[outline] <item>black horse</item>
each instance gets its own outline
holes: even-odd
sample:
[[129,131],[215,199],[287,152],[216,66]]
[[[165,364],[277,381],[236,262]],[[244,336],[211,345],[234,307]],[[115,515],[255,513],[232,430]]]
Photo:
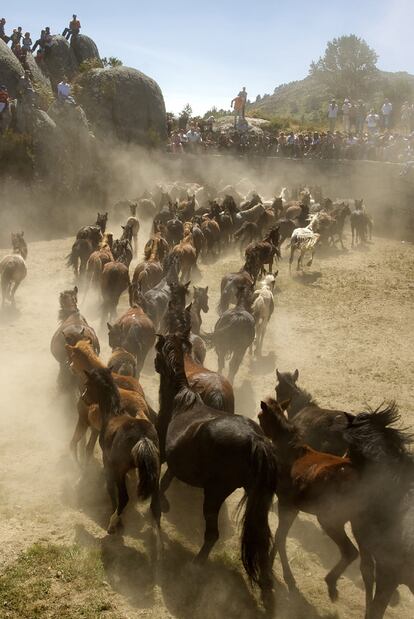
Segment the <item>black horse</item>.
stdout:
[[160,335],[156,347],[155,369],[160,375],[160,409],[158,423],[161,452],[169,467],[161,482],[161,491],[165,509],[168,509],[168,503],[163,495],[174,477],[192,486],[204,488],[204,516],[206,525],[203,545],[197,556],[198,561],[205,562],[219,537],[218,522],[219,510],[226,498],[238,488],[245,488],[243,528],[241,543],[242,562],[250,579],[261,587],[264,602],[271,602],[272,576],[270,565],[270,531],[268,521],[268,514],[276,487],[277,467],[274,449],[257,424],[251,420],[238,415],[233,415],[206,406],[199,395],[190,390],[185,372],[183,347],[189,347],[189,341],[179,333],[165,337]]
[[347,444],[343,435],[344,431],[348,426],[349,418],[353,416],[344,411],[325,409],[320,407],[309,393],[297,385],[299,372],[297,368],[293,373],[276,371],[278,382],[275,389],[278,402],[290,401],[287,411],[288,417],[300,432],[304,442],[315,450],[342,456],[347,450]]

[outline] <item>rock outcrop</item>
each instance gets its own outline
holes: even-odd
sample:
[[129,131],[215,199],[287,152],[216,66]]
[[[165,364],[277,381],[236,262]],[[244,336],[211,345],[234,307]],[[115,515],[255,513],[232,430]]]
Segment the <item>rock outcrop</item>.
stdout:
[[166,118],[165,105],[162,93],[157,83],[146,75],[135,69],[124,67],[96,69],[87,72],[79,77],[78,81],[79,91],[77,96],[89,119],[97,136],[116,139],[123,142],[147,145],[160,143],[166,136]]
[[72,38],[70,45],[73,51],[77,61],[78,65],[87,60],[96,60],[100,61],[100,57],[98,49],[94,41],[89,37],[85,35],[79,35],[76,37]]
[[22,65],[20,63],[9,47],[0,39],[0,85],[5,85],[8,89],[9,92],[12,97],[16,97],[19,81],[24,72]]
[[44,59],[44,63],[48,74],[54,87],[61,81],[64,75],[70,80],[74,77],[78,69],[78,63],[75,54],[68,41],[63,37],[59,35],[53,36],[53,44],[50,49],[45,55]]

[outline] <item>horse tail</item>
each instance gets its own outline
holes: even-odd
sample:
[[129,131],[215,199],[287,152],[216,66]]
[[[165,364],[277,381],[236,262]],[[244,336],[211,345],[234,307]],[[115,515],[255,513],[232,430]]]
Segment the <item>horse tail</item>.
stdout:
[[131,454],[136,468],[138,469],[138,478],[137,494],[138,498],[145,500],[149,498],[157,489],[159,481],[160,467],[160,457],[158,448],[154,442],[148,437],[141,437],[131,450]]
[[257,584],[263,589],[272,589],[272,573],[270,555],[271,533],[268,521],[268,514],[276,488],[277,476],[277,463],[275,450],[268,439],[259,436],[254,438],[251,445],[250,462],[250,481],[245,495],[240,504],[245,506],[243,521],[241,545],[241,558],[247,574],[253,583]]
[[76,268],[78,264],[78,262],[79,256],[77,250],[76,252],[77,246],[75,242],[72,247],[71,251],[66,257],[66,263],[67,267],[71,267]]

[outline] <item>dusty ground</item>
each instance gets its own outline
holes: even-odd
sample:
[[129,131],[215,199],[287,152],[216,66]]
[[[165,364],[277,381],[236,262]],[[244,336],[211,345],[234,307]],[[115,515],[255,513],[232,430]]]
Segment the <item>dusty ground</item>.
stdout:
[[[204,571],[198,571],[190,562],[203,533],[200,493],[177,483],[170,491],[172,509],[163,522],[166,541],[165,552],[158,562],[154,557],[154,538],[146,506],[130,506],[125,518],[124,536],[107,536],[105,529],[109,514],[109,503],[101,477],[98,455],[85,481],[78,485],[80,472],[69,457],[68,444],[75,420],[74,407],[59,396],[56,389],[57,366],[49,351],[50,338],[56,326],[58,293],[73,283],[63,258],[71,245],[70,239],[30,244],[27,277],[18,293],[18,312],[4,311],[0,317],[0,617],[77,617],[213,619],[263,616],[255,595],[246,582],[239,561],[237,528],[234,512],[238,497],[232,497],[221,516],[222,538]],[[246,357],[236,382],[237,411],[255,418],[260,398],[273,392],[276,366],[282,370],[300,369],[300,382],[325,405],[358,412],[366,403],[376,406],[384,399],[398,399],[405,422],[414,423],[412,407],[413,355],[412,347],[414,247],[378,239],[364,251],[353,251],[315,258],[313,275],[304,280],[288,278],[286,259],[279,266],[277,304],[260,361]],[[322,578],[335,561],[336,550],[311,518],[301,518],[292,530],[287,551],[303,595],[291,600],[281,584],[277,590],[277,618],[362,618],[363,614],[363,585],[355,563],[339,583],[340,599],[335,605],[329,601]],[[215,308],[220,276],[241,266],[238,255],[222,257],[216,265],[202,265],[203,281],[211,286],[210,312],[203,326],[209,331],[216,320]],[[403,588],[401,605],[387,611],[390,618],[408,619],[414,612],[414,600]],[[141,381],[156,408],[157,376],[149,362]],[[81,309],[97,328],[97,307],[91,298]],[[215,370],[216,358],[209,352],[207,365]],[[104,359],[108,356],[105,334],[101,334]],[[274,570],[281,581],[278,561]]]

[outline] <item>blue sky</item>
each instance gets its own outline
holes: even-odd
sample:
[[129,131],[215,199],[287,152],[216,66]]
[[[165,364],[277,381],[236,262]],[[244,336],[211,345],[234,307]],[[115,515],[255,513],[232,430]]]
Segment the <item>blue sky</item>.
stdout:
[[137,68],[157,80],[164,93],[167,110],[177,112],[189,101],[196,113],[204,112],[213,105],[227,108],[234,95],[245,85],[252,100],[258,94],[271,93],[276,85],[305,77],[311,60],[316,59],[323,53],[327,40],[340,35],[353,33],[366,39],[379,55],[379,67],[384,70],[414,72],[414,37],[412,32],[414,15],[414,0],[298,0],[294,2],[262,0],[250,1],[211,0],[203,3],[187,0],[143,2],[131,0],[105,3],[97,0],[76,0],[72,3],[46,0],[38,4],[22,0],[14,3],[1,3],[8,30],[19,25],[30,31],[34,41],[43,26],[49,25],[53,33],[61,32],[73,13],[77,13],[82,23],[82,32],[95,40],[102,56],[117,56],[127,65]]

